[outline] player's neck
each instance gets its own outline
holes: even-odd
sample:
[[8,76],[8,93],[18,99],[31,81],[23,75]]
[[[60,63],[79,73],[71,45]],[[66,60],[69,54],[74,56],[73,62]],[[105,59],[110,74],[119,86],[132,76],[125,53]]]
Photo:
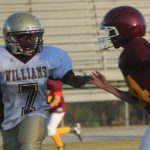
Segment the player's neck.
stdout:
[[29,56],[30,55],[20,54],[16,54],[11,52],[7,46],[6,48],[10,54],[17,58],[19,60],[24,63],[26,63],[35,56],[36,53],[33,53],[33,54]]
[[30,56],[29,56],[22,54],[18,54],[10,53],[19,60],[24,63],[26,63],[36,55],[34,54]]
[[35,54],[31,56],[30,56],[19,54],[19,57],[17,54],[15,57],[24,63],[26,63],[35,56]]

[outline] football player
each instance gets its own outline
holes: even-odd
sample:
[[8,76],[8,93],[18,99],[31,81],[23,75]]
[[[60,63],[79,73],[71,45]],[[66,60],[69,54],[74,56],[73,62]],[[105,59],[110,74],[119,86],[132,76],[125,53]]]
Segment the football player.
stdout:
[[47,81],[49,78],[54,79],[59,79],[66,84],[70,85],[76,88],[82,87],[88,82],[89,78],[88,76],[76,76],[72,69],[72,62],[70,58],[67,53],[63,50],[53,46],[43,45],[43,38],[44,30],[39,20],[35,16],[28,12],[20,11],[12,14],[5,20],[3,28],[3,34],[5,45],[0,47],[1,54],[0,55],[0,74],[1,96],[4,107],[4,115],[2,123],[2,130],[3,146],[4,150],[40,150],[44,138],[45,138],[47,131],[47,109],[49,109],[49,106],[47,102]]
[[[129,91],[123,91],[116,88],[112,86],[102,74],[98,71],[93,72],[92,76],[93,80],[90,81],[98,87],[106,91],[111,93],[116,96],[120,99],[130,103],[134,105],[139,105],[143,107],[150,112],[150,43],[144,38],[146,30],[146,25],[145,20],[141,12],[135,8],[130,6],[119,6],[121,7],[116,7],[107,12],[103,19],[102,24],[101,22],[100,29],[103,30],[108,31],[108,35],[98,40],[105,46],[104,49],[108,49],[112,46],[105,43],[109,40],[113,45],[116,49],[122,46],[123,50],[119,59],[119,67],[124,76],[126,82],[129,88]],[[150,146],[150,125],[145,134],[140,146],[140,150],[149,150]]]
[[52,138],[56,145],[58,149],[59,150],[64,150],[64,144],[60,136],[60,135],[70,133],[74,133],[80,139],[78,140],[82,140],[81,135],[80,126],[77,122],[77,125],[73,127],[68,126],[62,127],[58,127],[63,119],[65,115],[67,110],[67,106],[65,101],[64,98],[62,88],[62,82],[59,80],[49,80],[48,83],[48,102],[50,106],[50,114],[48,118],[48,122],[47,127],[48,136],[52,137]]

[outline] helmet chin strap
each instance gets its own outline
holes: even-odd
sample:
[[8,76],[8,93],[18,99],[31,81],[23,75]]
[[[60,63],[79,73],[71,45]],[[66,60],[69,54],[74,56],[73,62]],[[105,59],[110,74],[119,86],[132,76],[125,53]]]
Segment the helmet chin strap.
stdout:
[[32,56],[33,54],[34,53],[29,53],[19,52],[14,53],[16,54],[20,55],[19,54],[27,56]]
[[22,49],[20,46],[18,47],[19,51],[16,52],[16,54],[20,54],[28,56],[32,56],[34,53],[34,51],[26,52],[19,50]]

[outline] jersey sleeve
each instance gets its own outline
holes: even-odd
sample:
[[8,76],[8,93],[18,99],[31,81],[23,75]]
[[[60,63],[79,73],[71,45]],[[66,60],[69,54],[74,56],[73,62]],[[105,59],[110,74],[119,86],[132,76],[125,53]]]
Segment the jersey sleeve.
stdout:
[[51,74],[54,79],[58,79],[56,78],[61,79],[62,79],[67,72],[71,70],[72,70],[72,61],[69,55],[65,52],[62,52],[56,57],[55,62],[56,64],[58,62],[59,65],[55,68],[51,70]]

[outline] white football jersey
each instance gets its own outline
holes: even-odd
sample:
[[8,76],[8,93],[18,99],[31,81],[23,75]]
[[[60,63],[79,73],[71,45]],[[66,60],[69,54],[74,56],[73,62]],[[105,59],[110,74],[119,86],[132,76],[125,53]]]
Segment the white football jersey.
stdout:
[[70,58],[65,51],[55,47],[49,46],[43,46],[43,50],[40,54],[39,52],[26,63],[24,63],[12,55],[2,46],[0,48],[0,80],[1,90],[3,94],[3,98],[2,100],[4,104],[4,120],[1,127],[5,130],[9,129],[15,126],[26,116],[31,116],[36,115],[46,117],[47,114],[45,110],[50,108],[47,102],[47,81],[49,76],[56,78],[62,79],[63,76],[70,70],[72,70],[72,62]]

